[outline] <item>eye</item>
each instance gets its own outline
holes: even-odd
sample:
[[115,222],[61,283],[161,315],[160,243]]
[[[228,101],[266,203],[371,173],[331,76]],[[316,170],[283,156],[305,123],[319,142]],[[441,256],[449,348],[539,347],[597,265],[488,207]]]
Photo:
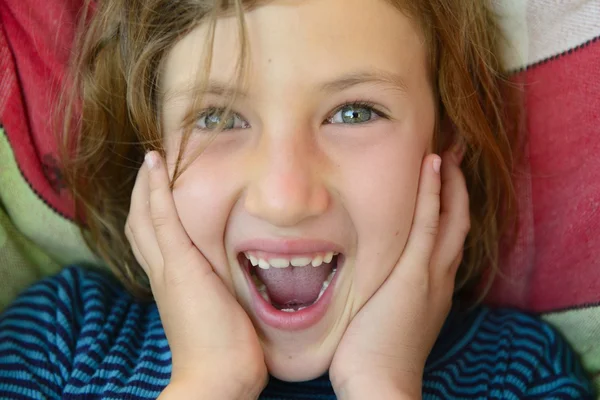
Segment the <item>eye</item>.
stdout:
[[367,123],[385,116],[384,114],[374,109],[373,105],[366,103],[352,103],[350,104],[346,104],[337,109],[334,113],[326,122],[332,124],[350,124],[354,125]]
[[249,125],[238,113],[226,113],[226,110],[221,108],[211,108],[199,114],[200,116],[196,124],[199,129],[211,131],[216,129],[222,126],[222,130],[244,129],[249,127]]

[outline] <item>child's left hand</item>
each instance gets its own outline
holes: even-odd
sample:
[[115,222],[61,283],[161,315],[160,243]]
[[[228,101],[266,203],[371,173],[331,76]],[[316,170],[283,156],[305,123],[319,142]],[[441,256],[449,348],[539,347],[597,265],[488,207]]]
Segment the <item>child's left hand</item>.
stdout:
[[379,399],[421,398],[423,372],[426,360],[436,340],[451,307],[456,271],[461,261],[464,242],[470,227],[468,195],[464,178],[459,166],[462,156],[447,151],[443,158],[441,174],[434,172],[433,163],[438,156],[432,155],[425,157],[422,167],[414,219],[405,249],[398,262],[384,283],[352,320],[337,349],[330,368],[330,378],[339,399],[363,399],[376,391]]

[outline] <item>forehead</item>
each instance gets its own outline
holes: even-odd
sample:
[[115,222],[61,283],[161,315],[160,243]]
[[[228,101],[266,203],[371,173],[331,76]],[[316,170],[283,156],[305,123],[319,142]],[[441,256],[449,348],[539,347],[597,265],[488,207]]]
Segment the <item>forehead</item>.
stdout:
[[[306,0],[302,1],[282,0],[267,3],[245,14],[246,29],[245,33],[249,51],[247,62],[244,66],[246,71],[245,89],[250,92],[276,86],[292,90],[303,90],[332,80],[341,75],[376,72],[401,77],[408,88],[414,82],[427,78],[425,43],[415,22],[386,0]],[[169,96],[190,90],[206,63],[205,58],[209,49],[213,48],[210,72],[210,79],[219,82],[233,82],[241,47],[239,23],[236,17],[228,17],[217,20],[213,46],[208,45],[209,29],[206,25],[200,25],[176,44],[166,57],[162,78],[162,90]]]

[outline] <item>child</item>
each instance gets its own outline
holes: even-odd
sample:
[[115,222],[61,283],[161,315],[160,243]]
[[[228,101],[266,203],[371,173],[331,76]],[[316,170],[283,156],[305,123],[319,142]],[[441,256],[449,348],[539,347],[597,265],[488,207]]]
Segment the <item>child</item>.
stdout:
[[[513,311],[460,307],[458,300],[488,266],[495,268],[498,241],[513,210],[511,147],[516,146],[515,129],[504,122],[517,120],[498,48],[500,34],[487,2],[454,0],[306,0],[300,1],[106,0],[99,3],[83,40],[76,65],[75,98],[66,115],[66,168],[90,245],[100,254],[129,291],[104,273],[73,267],[28,289],[0,319],[0,394],[1,398],[206,399],[339,399],[592,398],[591,389],[574,354],[553,329],[536,319]],[[156,303],[141,300],[150,291]]]

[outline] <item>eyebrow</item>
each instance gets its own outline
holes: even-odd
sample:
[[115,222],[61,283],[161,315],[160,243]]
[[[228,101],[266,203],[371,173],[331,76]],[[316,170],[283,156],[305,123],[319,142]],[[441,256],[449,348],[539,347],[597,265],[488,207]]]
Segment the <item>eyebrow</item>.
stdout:
[[174,88],[167,90],[164,95],[164,99],[171,99],[183,96],[188,96],[207,95],[205,94],[214,95],[220,97],[229,97],[233,96],[240,97],[246,97],[247,93],[244,91],[233,86],[214,80],[210,80],[204,85],[196,84],[181,88]]
[[400,75],[386,71],[380,70],[373,71],[368,71],[351,73],[343,76],[341,78],[325,83],[321,86],[321,91],[328,92],[333,92],[342,91],[358,85],[367,84],[377,84],[390,86],[392,88],[401,92],[406,93],[407,91],[407,86],[405,81]]
[[204,94],[208,94],[217,96],[222,97],[229,97],[233,96],[242,98],[247,97],[246,91],[236,87],[227,85],[223,83],[213,80],[209,80],[205,88],[200,91]]
[[[319,90],[323,92],[331,93],[346,90],[355,86],[366,84],[384,85],[403,93],[407,93],[407,85],[402,76],[391,72],[380,70],[374,70],[372,71],[361,71],[350,73],[331,81],[326,82],[320,85]],[[198,93],[212,95],[225,98],[233,96],[240,98],[247,97],[247,92],[234,86],[215,80],[209,80],[205,86],[201,87],[193,87],[189,89],[177,90],[171,94],[176,97],[189,93]]]

